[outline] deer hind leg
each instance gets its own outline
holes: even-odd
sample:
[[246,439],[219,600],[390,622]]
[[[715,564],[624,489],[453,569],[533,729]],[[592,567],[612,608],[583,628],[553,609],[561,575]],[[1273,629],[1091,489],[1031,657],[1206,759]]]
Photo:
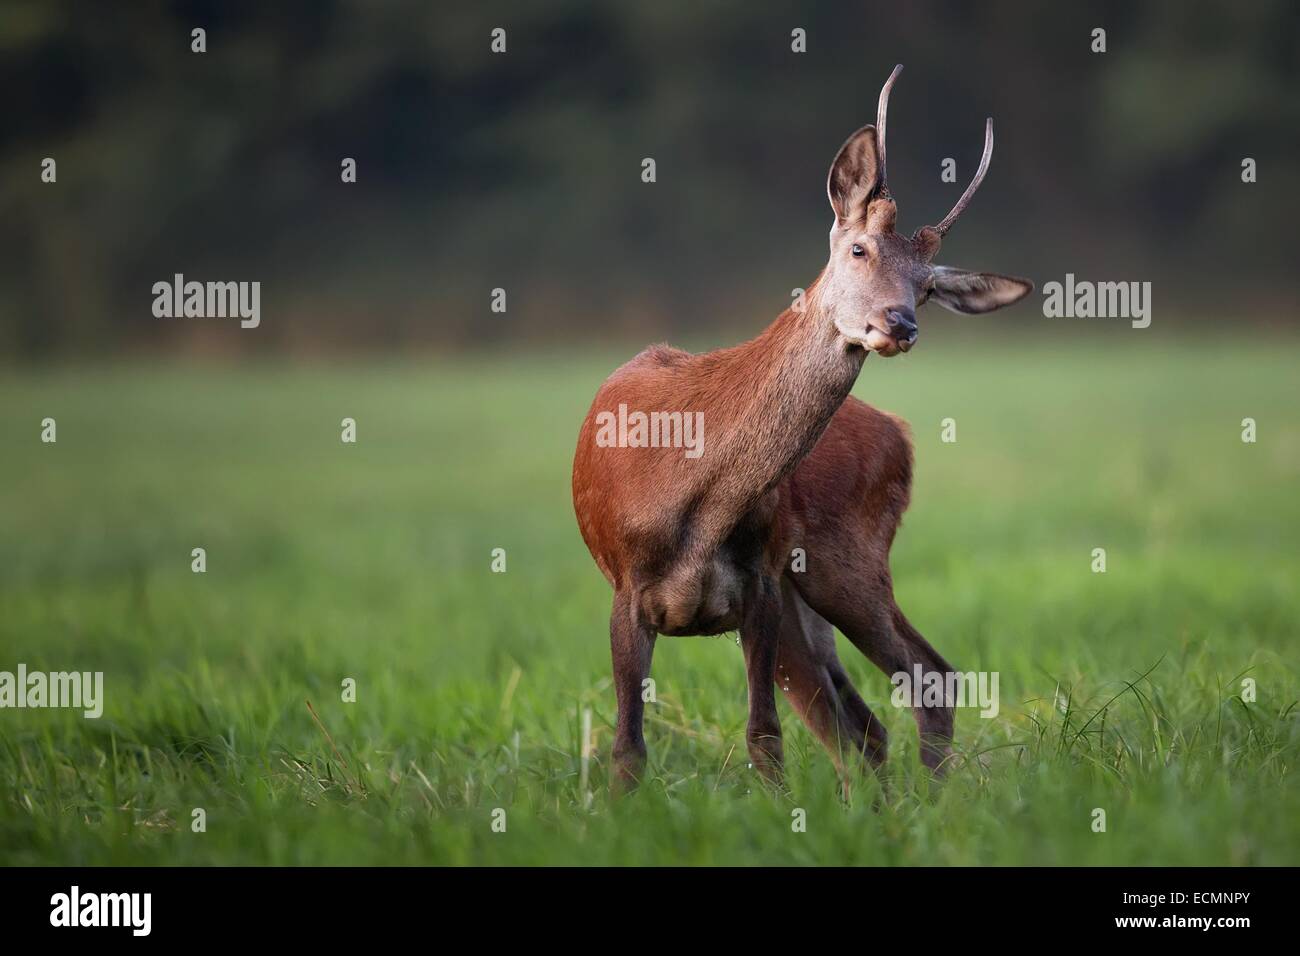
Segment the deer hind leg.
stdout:
[[[890,592],[878,600],[858,603],[847,602],[824,612],[869,660],[888,675],[904,673],[914,682],[918,664],[925,679],[932,673],[938,673],[946,685],[946,675],[954,669],[909,623],[895,602]],[[910,707],[918,728],[922,764],[941,775],[946,769],[945,762],[950,754],[954,727],[954,708],[946,698],[942,705]]]
[[[909,622],[895,602],[888,570],[872,557],[872,548],[845,546],[826,552],[835,556],[821,569],[810,563],[809,572],[798,575],[796,583],[809,605],[844,634],[872,663],[888,675],[906,673],[910,681],[915,679],[915,666],[920,665],[923,674],[938,673],[944,681],[953,668]],[[930,769],[942,774],[951,751],[954,723],[953,703],[945,699],[942,705],[911,707],[920,737],[922,763]]]
[[841,772],[849,760],[863,760],[872,767],[879,766],[885,759],[887,740],[885,728],[870,710],[857,692],[838,658],[832,625],[810,608],[787,579],[782,583],[783,603],[777,679],[794,710],[831,754]]
[[[952,744],[955,720],[954,701],[947,700],[945,691],[945,702],[942,706],[918,707],[911,708],[917,723],[921,748],[921,760],[926,767],[940,775],[947,771]],[[925,674],[938,673],[947,687],[947,675],[955,670],[910,623],[890,596],[890,621],[894,634],[903,642],[913,669],[908,672],[914,674],[914,666],[919,663]]]
[[618,710],[614,744],[612,749],[611,782],[614,789],[628,789],[635,786],[643,776],[647,753],[643,733],[643,682],[649,675],[656,633],[650,626],[641,620],[637,606],[627,592],[615,593],[610,623],[613,676]]

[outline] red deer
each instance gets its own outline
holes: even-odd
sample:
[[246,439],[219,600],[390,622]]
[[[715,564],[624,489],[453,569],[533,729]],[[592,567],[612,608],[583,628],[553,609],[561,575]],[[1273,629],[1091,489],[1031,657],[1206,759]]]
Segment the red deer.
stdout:
[[[614,591],[610,627],[617,719],[611,770],[615,785],[633,785],[642,775],[646,757],[642,695],[657,635],[714,635],[738,629],[746,666],[749,696],[747,742],[752,764],[769,781],[781,780],[783,752],[775,689],[778,677],[794,708],[842,768],[853,754],[873,768],[885,759],[886,731],[855,690],[835,652],[835,627],[884,672],[950,672],[953,668],[908,622],[894,600],[887,554],[911,491],[912,451],[905,423],[848,396],[869,352],[888,357],[911,350],[918,337],[915,309],[931,299],[957,313],[981,314],[1015,302],[1033,290],[1029,280],[933,266],[942,238],[966,207],[986,174],[992,150],[992,121],[987,121],[982,159],[972,181],[947,217],[908,238],[895,232],[896,208],[886,180],[886,123],[889,95],[901,64],[881,90],[876,125],[860,128],[842,145],[829,170],[827,191],[834,214],[828,263],[803,298],[756,337],[738,346],[695,355],[663,345],[651,347],[614,372],[600,388],[580,431],[573,471],[574,504],[581,535]],[[941,772],[954,733],[952,704],[915,709],[925,766]],[[658,432],[679,429],[682,420],[702,422],[692,455]],[[624,441],[629,409],[642,414],[631,440]],[[807,555],[804,571],[788,567],[795,547]],[[648,438],[644,422],[656,412],[661,429]],[[611,441],[613,416],[620,416],[620,441]]]

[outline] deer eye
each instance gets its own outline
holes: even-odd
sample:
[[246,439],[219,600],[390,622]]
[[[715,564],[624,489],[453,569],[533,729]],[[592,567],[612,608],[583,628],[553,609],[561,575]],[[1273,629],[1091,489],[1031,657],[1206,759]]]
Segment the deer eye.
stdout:
[[865,250],[863,246],[855,243],[852,247],[851,252],[854,257],[860,258],[865,256]]

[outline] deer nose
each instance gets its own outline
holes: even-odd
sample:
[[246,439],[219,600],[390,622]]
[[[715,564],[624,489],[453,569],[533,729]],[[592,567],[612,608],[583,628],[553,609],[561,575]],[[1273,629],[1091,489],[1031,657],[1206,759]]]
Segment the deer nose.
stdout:
[[891,331],[895,338],[910,344],[916,340],[918,333],[914,311],[910,309],[889,309],[887,313],[887,320]]

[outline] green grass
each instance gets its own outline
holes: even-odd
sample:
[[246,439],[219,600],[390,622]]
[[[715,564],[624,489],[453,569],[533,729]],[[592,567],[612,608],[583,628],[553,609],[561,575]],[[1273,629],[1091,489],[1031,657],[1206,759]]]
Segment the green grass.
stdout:
[[[600,379],[626,355],[554,355],[339,368],[130,366],[5,373],[0,379],[0,670],[103,670],[107,689],[101,720],[62,710],[0,710],[0,862],[38,864],[287,863],[1298,864],[1300,803],[1295,792],[1300,441],[1293,341],[1257,342],[1226,354],[1124,335],[1125,348],[1027,346],[994,350],[938,336],[907,358],[869,361],[855,393],[912,421],[918,453],[914,500],[893,552],[898,598],[911,619],[959,668],[999,672],[1002,711],[993,721],[959,713],[957,766],[941,787],[919,774],[911,717],[889,706],[889,682],[841,639],[841,657],[893,735],[889,770],[841,799],[830,762],[783,702],[790,792],[765,791],[744,759],[745,682],[733,639],[661,638],[653,665],[659,700],[647,717],[652,778],[631,798],[612,801],[605,785],[613,708],[607,645],[608,591],[573,523],[567,480],[577,426]],[[581,788],[581,713],[590,708],[595,741],[588,793]],[[357,419],[359,444],[340,443],[339,420]],[[39,422],[57,418],[58,444],[39,443]],[[207,548],[207,574],[190,573],[190,550]],[[942,418],[957,419],[957,443],[939,442]],[[1258,420],[1258,443],[1239,440],[1244,416]],[[491,574],[491,550],[506,548],[508,572]],[[1107,548],[1107,574],[1090,572],[1094,547]],[[807,832],[791,832],[792,809],[806,810]],[[206,810],[207,832],[191,832],[194,807]],[[339,698],[346,677],[358,682],[355,704]],[[1242,701],[1242,678],[1256,680],[1257,700]],[[491,829],[496,807],[507,810],[506,833]],[[1096,807],[1107,811],[1106,833],[1091,830]],[[309,698],[338,751],[311,719]]]

